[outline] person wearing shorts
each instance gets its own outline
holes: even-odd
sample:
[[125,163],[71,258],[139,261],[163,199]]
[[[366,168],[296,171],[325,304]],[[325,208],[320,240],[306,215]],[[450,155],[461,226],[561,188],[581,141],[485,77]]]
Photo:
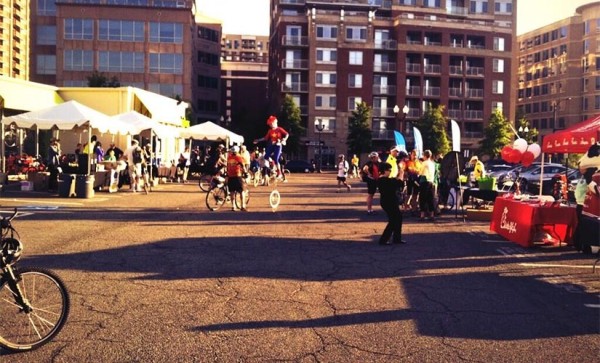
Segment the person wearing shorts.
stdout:
[[[239,146],[233,146],[227,160],[227,178],[229,191],[234,197],[236,193],[248,193],[247,188],[244,180],[244,176],[247,172],[244,158],[239,154],[240,150]],[[242,205],[240,210],[247,211],[246,198],[241,197]],[[235,211],[235,203],[231,208]]]
[[344,185],[347,189],[349,193],[351,189],[351,186],[347,184],[346,180],[349,167],[348,163],[345,159],[345,156],[341,153],[338,158],[338,170],[337,177],[338,187],[337,192],[341,192],[341,186]]

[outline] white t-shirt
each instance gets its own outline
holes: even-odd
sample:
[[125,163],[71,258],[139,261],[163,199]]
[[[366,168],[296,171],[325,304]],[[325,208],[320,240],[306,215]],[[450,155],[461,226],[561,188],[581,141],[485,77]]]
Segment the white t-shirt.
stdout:
[[340,161],[338,164],[338,172],[337,176],[340,177],[346,177],[347,175],[348,166],[348,162],[344,160],[345,161]]
[[181,153],[181,157],[182,156],[186,159],[186,163],[185,166],[190,166],[190,153],[189,151],[185,151]]
[[420,175],[422,175],[426,176],[428,182],[433,182],[435,177],[435,164],[430,158],[422,162],[422,167]]

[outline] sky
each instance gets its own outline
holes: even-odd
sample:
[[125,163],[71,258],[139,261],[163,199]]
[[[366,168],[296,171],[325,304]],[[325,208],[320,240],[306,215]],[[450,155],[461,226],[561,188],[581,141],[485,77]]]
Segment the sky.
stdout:
[[[268,35],[269,29],[269,0],[196,0],[198,9],[210,17],[223,20],[223,33],[228,34]],[[517,34],[521,34],[570,16],[574,15],[577,7],[584,4],[592,3],[597,0],[517,0]]]

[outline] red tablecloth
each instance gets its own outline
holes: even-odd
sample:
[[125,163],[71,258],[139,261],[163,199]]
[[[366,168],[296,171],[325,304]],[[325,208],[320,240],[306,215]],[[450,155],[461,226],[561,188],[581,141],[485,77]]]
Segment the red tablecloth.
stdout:
[[537,204],[526,203],[505,198],[500,197],[495,200],[490,229],[507,239],[517,243],[525,247],[531,247],[534,235],[538,231],[543,230],[560,239],[561,242],[571,243],[577,222],[576,209],[572,207],[548,206],[541,206]]

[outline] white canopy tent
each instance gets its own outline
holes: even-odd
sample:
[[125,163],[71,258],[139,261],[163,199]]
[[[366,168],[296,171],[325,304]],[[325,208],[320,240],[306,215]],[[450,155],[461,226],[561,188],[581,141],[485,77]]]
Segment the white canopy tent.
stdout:
[[238,144],[242,144],[244,140],[243,136],[234,133],[212,122],[209,121],[181,130],[180,134],[182,138],[190,138],[195,140],[218,141],[226,142],[228,146],[235,143]]
[[[106,115],[79,103],[76,101],[69,101],[44,109],[20,114],[13,116],[2,118],[2,128],[6,124],[10,124],[14,123],[18,128],[31,128],[35,127],[36,131],[43,130],[72,130],[81,129],[87,133],[87,142],[90,143],[91,139],[92,129],[97,129],[100,133],[123,134],[122,135],[134,133],[133,128],[128,124],[119,120],[112,120]],[[88,160],[88,175],[90,171],[89,158]],[[2,148],[4,148],[4,142],[2,142]],[[1,154],[4,155],[4,149]]]

